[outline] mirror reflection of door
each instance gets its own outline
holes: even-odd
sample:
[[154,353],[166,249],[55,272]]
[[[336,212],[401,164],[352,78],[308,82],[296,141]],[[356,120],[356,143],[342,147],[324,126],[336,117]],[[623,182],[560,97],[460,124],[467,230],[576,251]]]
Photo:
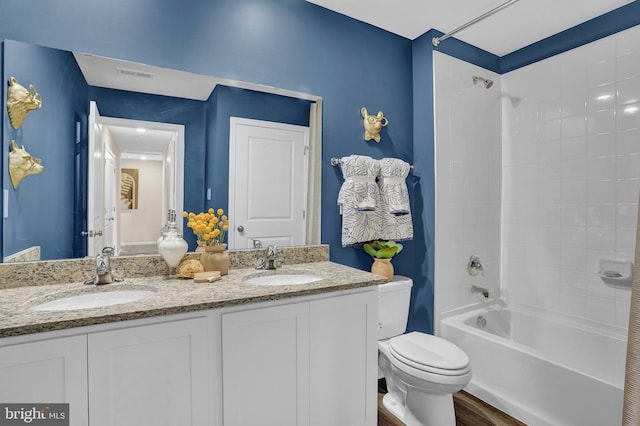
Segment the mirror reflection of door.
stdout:
[[[152,254],[157,252],[156,241],[166,221],[168,209],[174,209],[179,212],[183,210],[183,178],[184,126],[180,125],[103,117],[98,117],[96,129],[100,129],[99,138],[103,147],[100,154],[93,150],[94,165],[89,174],[97,175],[89,183],[88,194],[104,194],[92,199],[96,217],[93,223],[93,237],[89,237],[87,242],[89,255],[94,256],[105,246],[113,246],[117,255]],[[128,182],[127,176],[135,175],[135,182]],[[125,186],[132,191],[124,191]]]
[[233,249],[252,248],[254,240],[259,240],[263,246],[271,245],[284,246],[301,245],[305,243],[307,192],[307,177],[309,138],[309,127],[232,117],[230,126],[229,185],[229,213],[231,227],[228,235],[229,247]]
[[117,226],[117,221],[115,196],[117,189],[117,168],[115,155],[109,147],[105,146],[104,188],[103,194],[104,198],[104,223],[103,242],[104,246],[115,247],[118,245],[116,232]]
[[104,155],[104,138],[108,139],[108,135],[104,135],[101,123],[101,118],[96,103],[92,101],[90,104],[89,125],[89,149],[87,198],[88,202],[87,213],[87,225],[89,229],[85,230],[84,234],[87,238],[87,255],[92,256],[96,256],[101,250],[103,246],[102,232],[104,227],[103,208],[103,175],[104,165],[103,161]]

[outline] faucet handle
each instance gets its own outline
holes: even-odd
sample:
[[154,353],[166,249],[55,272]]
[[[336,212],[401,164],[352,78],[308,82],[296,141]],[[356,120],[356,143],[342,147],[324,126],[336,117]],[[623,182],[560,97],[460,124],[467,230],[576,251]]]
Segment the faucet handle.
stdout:
[[108,246],[107,246],[102,249],[102,255],[109,256],[113,256],[115,255],[115,251],[114,247]]
[[97,274],[100,275],[106,274],[109,270],[109,258],[107,255],[103,254],[98,254],[96,257],[97,270]]
[[282,263],[279,258],[277,250],[277,246],[273,245],[269,245],[267,251],[267,259],[272,262],[273,267],[278,268],[282,267]]
[[262,252],[262,254],[258,253],[257,252],[253,264],[254,268],[254,269],[261,270],[265,269],[266,263],[266,258]]
[[472,255],[469,260],[468,264],[467,265],[467,269],[468,273],[472,276],[476,276],[480,273],[484,278],[484,270],[481,259],[478,255]]

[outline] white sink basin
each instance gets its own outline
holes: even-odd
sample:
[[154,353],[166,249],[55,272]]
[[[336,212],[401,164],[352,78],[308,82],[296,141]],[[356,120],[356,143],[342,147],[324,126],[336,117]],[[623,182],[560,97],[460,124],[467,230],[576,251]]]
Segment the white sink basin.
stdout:
[[265,275],[249,278],[244,280],[245,283],[255,285],[274,285],[274,286],[307,284],[322,280],[322,277],[309,274],[274,274],[270,275]]
[[102,307],[133,302],[143,299],[155,293],[149,290],[115,290],[113,291],[99,292],[65,297],[37,305],[30,309],[37,311],[61,311],[83,309]]

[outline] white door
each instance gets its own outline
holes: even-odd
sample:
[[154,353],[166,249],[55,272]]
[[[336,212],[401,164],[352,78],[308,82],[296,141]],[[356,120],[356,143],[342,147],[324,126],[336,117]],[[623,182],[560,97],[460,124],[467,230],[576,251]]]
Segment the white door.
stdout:
[[229,204],[229,218],[231,226],[228,236],[229,246],[237,249],[253,247],[253,240],[260,240],[264,246],[269,245],[291,246],[305,244],[305,218],[308,157],[309,127],[231,117],[230,125]]
[[95,102],[91,100],[90,105],[89,126],[88,179],[87,236],[87,256],[94,256],[98,255],[104,246],[103,235],[104,224],[103,189],[104,164],[103,160],[104,156],[104,144],[102,138],[102,132],[99,111]]
[[116,194],[119,190],[117,175],[116,159],[114,154],[109,148],[105,146],[104,193],[104,200],[103,204],[104,208],[104,230],[103,234],[104,240],[104,245],[115,249],[115,253],[120,253],[116,236],[117,224],[115,223],[117,219],[116,210]]

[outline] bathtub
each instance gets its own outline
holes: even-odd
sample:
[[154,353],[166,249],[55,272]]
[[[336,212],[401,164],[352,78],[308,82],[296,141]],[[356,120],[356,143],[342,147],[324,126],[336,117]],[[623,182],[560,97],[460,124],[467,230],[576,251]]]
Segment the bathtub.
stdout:
[[603,330],[564,318],[546,313],[542,317],[538,312],[516,307],[511,309],[502,304],[489,306],[442,318],[440,326],[440,335],[462,348],[470,358],[473,378],[465,390],[481,399],[531,426],[546,425],[604,426],[621,424],[626,348],[626,336],[618,330]]

